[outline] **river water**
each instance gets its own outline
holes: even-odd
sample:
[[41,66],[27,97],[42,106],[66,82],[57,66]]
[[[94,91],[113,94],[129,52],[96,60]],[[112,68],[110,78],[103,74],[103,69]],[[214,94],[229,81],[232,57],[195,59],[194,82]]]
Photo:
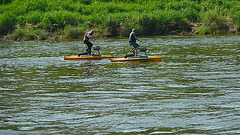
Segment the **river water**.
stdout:
[[[114,134],[233,134],[240,134],[240,41],[240,37],[235,35],[213,36],[175,36],[140,37],[143,41],[142,46],[148,47],[148,55],[159,55],[163,57],[162,62],[128,62],[114,63],[107,59],[87,61],[71,61],[63,60],[63,56],[77,55],[77,45],[80,51],[84,48],[82,41],[38,41],[16,42],[0,42],[0,61],[1,65],[0,100],[0,134]],[[101,45],[101,54],[110,54],[116,57],[122,57],[130,48],[127,42],[127,38],[116,39],[112,38],[100,39],[95,42],[95,45]]]

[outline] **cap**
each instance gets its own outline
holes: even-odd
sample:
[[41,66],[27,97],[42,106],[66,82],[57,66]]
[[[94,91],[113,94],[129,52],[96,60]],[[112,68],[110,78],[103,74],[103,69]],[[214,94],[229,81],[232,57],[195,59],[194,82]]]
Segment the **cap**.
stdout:
[[90,33],[93,34],[94,32],[94,30],[91,30]]

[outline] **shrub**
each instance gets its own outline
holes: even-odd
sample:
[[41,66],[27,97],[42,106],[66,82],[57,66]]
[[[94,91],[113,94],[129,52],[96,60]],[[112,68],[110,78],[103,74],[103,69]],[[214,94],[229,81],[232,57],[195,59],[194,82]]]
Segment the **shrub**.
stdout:
[[167,10],[169,11],[164,11],[161,16],[162,20],[160,21],[162,24],[162,26],[164,33],[168,33],[172,31],[181,31],[182,28],[186,27],[187,24],[186,23],[184,20],[184,19],[183,15],[179,12],[175,10]]
[[200,32],[198,33],[202,35],[206,34],[210,34],[210,30],[209,30],[207,25],[204,25],[200,27],[198,31]]
[[26,6],[24,2],[23,1],[13,0],[12,2],[6,5],[2,5],[0,8],[0,13],[3,13],[10,12],[15,15],[17,16],[20,15],[24,15],[26,12]]
[[36,24],[41,22],[42,18],[42,14],[38,9],[37,11],[33,11],[27,14],[29,15],[26,15],[26,22],[32,24]]
[[83,27],[73,27],[69,25],[65,27],[64,32],[64,36],[65,34],[64,38],[77,39],[83,38],[81,37],[85,34],[86,30],[86,27],[81,28]]
[[207,25],[211,24],[215,24],[217,27],[217,28],[221,29],[222,28],[226,28],[227,26],[227,22],[226,17],[225,17],[223,12],[222,11],[222,10],[217,7],[216,6],[213,10],[205,11],[207,12],[203,13],[202,18],[203,23],[207,24]]
[[60,28],[61,29],[65,27],[63,26],[70,25],[77,25],[79,18],[80,15],[76,12],[72,12],[63,10],[64,11],[56,11],[46,12],[43,14],[43,18],[41,22],[41,23],[43,26],[45,28],[50,31],[55,31]]
[[[138,31],[138,35],[156,35],[170,33],[177,33],[189,30],[189,26],[187,23],[191,22],[196,29],[203,31],[205,31],[200,33],[217,33],[215,31],[231,28],[238,29],[240,26],[240,1],[236,0],[206,0],[202,1],[198,0],[153,0],[149,1],[143,0],[60,0],[62,1],[56,0],[11,0],[13,1],[7,4],[5,0],[3,5],[0,5],[0,30],[1,34],[5,34],[9,33],[18,27],[25,28],[31,31],[34,33],[27,32],[27,39],[37,38],[30,35],[44,35],[45,31],[52,34],[66,34],[65,38],[78,38],[78,34],[87,29],[97,29],[99,34],[99,35],[110,36],[127,36],[133,27]],[[28,29],[25,26],[30,24],[35,25],[34,29]],[[19,29],[14,33],[17,35],[21,35]],[[41,32],[38,28],[44,29]],[[16,25],[17,23],[17,27],[13,27]]]
[[11,36],[8,36],[8,39],[11,40],[18,40],[19,41],[24,39],[22,38],[26,38],[26,30],[21,28],[18,28],[20,29],[16,29],[15,32],[14,30]]
[[24,27],[22,27],[15,29],[11,35],[7,35],[5,39],[8,40],[15,40],[19,41],[32,40],[42,40],[46,39],[46,38],[45,34],[46,35],[44,30],[40,29],[34,29],[28,26]]
[[32,39],[39,40],[45,40],[46,39],[46,35],[44,30],[42,29],[34,29],[30,31],[29,34],[31,38],[32,36]]
[[0,5],[2,5],[7,4],[12,2],[14,0],[0,0]]
[[46,11],[46,7],[48,7],[48,4],[46,0],[31,0],[23,4],[27,5],[26,6],[26,10],[27,12],[32,11],[38,10],[44,12]]
[[12,31],[16,23],[16,16],[13,14],[9,12],[5,12],[7,13],[0,14],[0,34],[6,34],[10,31]]
[[235,14],[234,19],[235,21],[239,28],[240,26],[240,11],[239,11]]
[[180,1],[175,1],[169,2],[165,5],[165,9],[168,10],[182,10],[186,8],[192,8],[198,11],[200,10],[200,7],[198,3],[193,1],[187,0],[182,0]]
[[199,17],[199,13],[196,9],[188,7],[189,8],[185,8],[183,11],[183,15],[187,20],[188,21],[193,22],[197,22],[197,21]]
[[126,35],[124,34],[123,34],[125,30],[124,30],[126,26],[125,22],[126,23],[132,23],[130,24],[134,23],[129,20],[133,20],[133,13],[114,13],[116,14],[111,14],[107,17],[105,21],[106,21],[108,22],[103,22],[107,25],[105,27],[109,28],[107,30],[107,31],[109,34],[109,36],[113,36]]
[[107,24],[106,27],[108,28],[107,31],[109,34],[108,36],[118,36],[119,34],[120,23],[115,20],[116,19],[111,19],[109,18],[106,24]]
[[21,26],[25,26],[26,22],[26,16],[20,15],[16,18],[16,24]]

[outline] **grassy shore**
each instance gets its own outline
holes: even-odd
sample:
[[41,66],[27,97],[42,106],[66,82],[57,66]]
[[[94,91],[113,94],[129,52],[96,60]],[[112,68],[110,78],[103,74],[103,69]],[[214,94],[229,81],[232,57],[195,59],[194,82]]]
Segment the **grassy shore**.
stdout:
[[240,27],[240,1],[236,0],[151,0],[147,1],[143,0],[0,0],[0,36],[5,38],[3,40],[19,40],[17,41],[32,40],[59,39],[81,39],[85,33],[91,29],[94,29],[97,36],[101,37],[118,36],[124,37],[128,35],[132,28],[136,28],[138,36],[158,35],[167,34],[182,34],[186,33],[203,34],[239,33]]

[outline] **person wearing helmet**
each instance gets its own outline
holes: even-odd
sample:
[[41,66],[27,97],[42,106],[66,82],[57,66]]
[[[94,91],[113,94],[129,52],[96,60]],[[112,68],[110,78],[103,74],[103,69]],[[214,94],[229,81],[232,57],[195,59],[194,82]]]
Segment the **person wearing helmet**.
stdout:
[[135,29],[132,29],[132,31],[129,36],[129,43],[132,47],[133,45],[134,50],[133,48],[134,56],[137,56],[137,52],[138,50],[139,44],[136,43],[136,39],[137,40],[141,42],[143,41],[137,38],[135,33]]
[[92,31],[86,33],[84,36],[84,44],[88,45],[87,46],[87,49],[86,50],[89,56],[90,54],[91,56],[91,49],[93,45],[89,40],[91,39],[93,34],[94,34],[94,30],[90,30]]

